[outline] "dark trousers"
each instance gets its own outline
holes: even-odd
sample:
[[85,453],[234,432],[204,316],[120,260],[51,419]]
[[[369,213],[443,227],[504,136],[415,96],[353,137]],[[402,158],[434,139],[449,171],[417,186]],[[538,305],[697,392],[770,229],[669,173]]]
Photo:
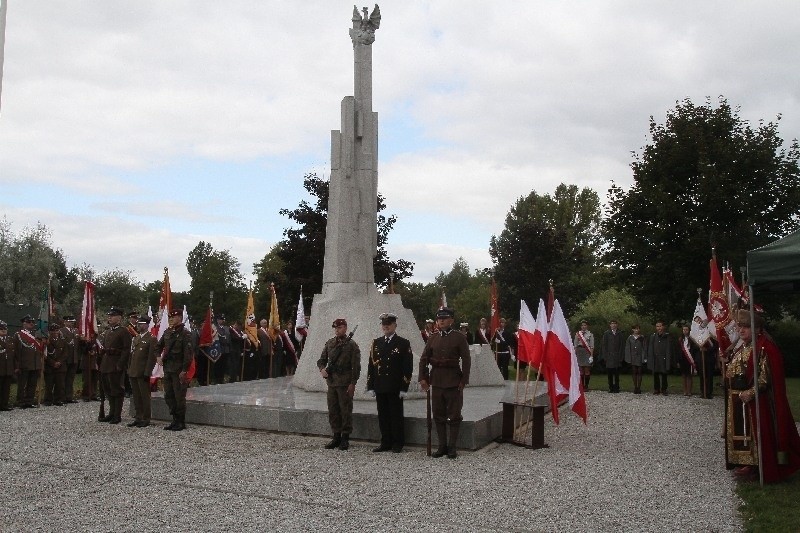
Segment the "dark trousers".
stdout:
[[151,418],[151,406],[150,383],[149,377],[130,377],[132,389],[132,394],[135,410],[135,421],[149,422]]
[[63,403],[65,394],[65,382],[66,372],[56,372],[53,371],[44,373],[44,384],[45,388],[44,395],[44,403],[54,403],[59,404]]
[[74,381],[78,365],[76,364],[67,364],[65,378],[64,382],[65,388],[65,401],[74,401]]
[[186,394],[187,386],[181,383],[178,372],[165,372],[163,380],[164,392],[164,399],[169,408],[171,415],[181,421],[185,417],[186,405]]
[[228,354],[222,354],[217,360],[216,362],[212,363],[212,382],[216,384],[223,384],[225,381],[225,376],[227,364],[227,360]]
[[502,375],[504,380],[509,380],[509,374],[510,352],[497,352],[497,363]]
[[335,433],[349,434],[352,430],[352,422],[353,400],[347,393],[347,386],[336,387],[328,385],[327,398],[329,421],[332,431]]
[[236,353],[232,352],[223,356],[226,361],[226,373],[227,373],[229,382],[236,382],[242,380],[242,366],[241,368],[242,361],[242,357],[241,353]]
[[21,369],[17,378],[17,405],[31,405],[35,403],[36,386],[39,378],[40,370],[23,370]]
[[10,388],[12,380],[12,375],[6,376],[0,376],[0,410],[7,410],[9,407],[10,392]]
[[387,393],[376,393],[378,419],[381,436],[381,443],[383,446],[404,447],[404,411],[403,400],[399,398],[399,391]]
[[196,369],[195,374],[195,378],[200,386],[204,386],[208,383],[207,379],[209,374],[209,359],[204,355],[198,351],[198,352],[195,356],[195,365]]
[[697,367],[700,380],[700,394],[705,398],[709,399],[713,398],[713,380],[716,362],[715,358],[712,354],[706,353],[704,355],[704,361],[702,353],[697,363]]
[[109,372],[100,374],[104,393],[107,398],[118,397],[123,397],[125,392],[123,384],[123,372]]
[[86,400],[97,398],[99,390],[99,376],[100,374],[98,370],[84,368],[82,373],[83,381],[82,398]]
[[256,379],[258,372],[258,367],[259,355],[254,352],[244,352],[244,363],[243,380],[247,381]]
[[456,387],[448,388],[436,387],[432,387],[431,397],[432,409],[432,418],[438,423],[453,425],[459,425],[462,419],[461,413],[463,402],[463,392]]
[[609,392],[619,392],[619,379],[620,371],[619,367],[615,368],[607,368],[607,373],[609,389]]
[[667,373],[657,372],[653,372],[654,384],[654,391],[657,392],[666,393],[668,385],[667,380]]
[[274,378],[280,377],[284,375],[283,363],[284,355],[279,353],[277,354],[273,354],[271,358],[272,362],[271,366],[272,370],[271,377]]

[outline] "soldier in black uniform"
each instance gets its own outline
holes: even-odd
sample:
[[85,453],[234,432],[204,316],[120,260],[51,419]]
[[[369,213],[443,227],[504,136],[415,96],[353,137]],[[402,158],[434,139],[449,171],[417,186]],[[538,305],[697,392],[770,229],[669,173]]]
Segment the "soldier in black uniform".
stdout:
[[353,397],[355,392],[355,387],[360,375],[360,350],[356,342],[347,335],[347,323],[345,319],[339,318],[332,323],[336,335],[326,342],[317,365],[328,386],[327,399],[329,414],[329,421],[334,434],[333,438],[324,448],[329,449],[338,448],[346,451],[349,447],[349,435],[352,430]]
[[10,411],[11,407],[9,406],[10,388],[12,380],[15,374],[16,367],[15,357],[12,345],[12,339],[7,335],[8,327],[6,322],[0,320],[0,411]]
[[471,362],[469,347],[465,337],[452,329],[454,318],[454,311],[449,308],[442,308],[436,314],[438,332],[430,337],[420,358],[419,379],[422,390],[426,391],[432,386],[431,398],[432,412],[438,438],[438,448],[431,457],[438,458],[446,454],[451,460],[457,457],[456,445],[462,418],[461,411],[463,403],[463,390],[469,381]]
[[404,418],[403,401],[408,391],[413,369],[413,356],[409,340],[396,335],[397,316],[388,312],[380,316],[382,328],[384,335],[373,340],[370,352],[367,383],[367,389],[376,398],[381,441],[380,446],[374,448],[372,452],[382,452],[391,450],[396,453],[401,452],[404,445]]
[[104,333],[102,344],[100,365],[101,379],[103,390],[109,402],[109,411],[106,417],[99,421],[115,424],[120,423],[124,399],[124,376],[130,354],[131,336],[127,329],[121,325],[123,312],[121,308],[111,307],[107,313],[109,327]]

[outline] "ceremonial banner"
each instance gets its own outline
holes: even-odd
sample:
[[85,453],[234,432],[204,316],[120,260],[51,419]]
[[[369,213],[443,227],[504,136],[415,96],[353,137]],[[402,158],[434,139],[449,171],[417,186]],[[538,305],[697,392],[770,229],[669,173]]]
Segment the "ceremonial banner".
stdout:
[[735,344],[738,339],[738,334],[736,330],[736,324],[730,314],[730,310],[729,303],[723,291],[722,282],[716,260],[716,256],[713,254],[710,263],[710,286],[709,309],[716,328],[716,337],[719,344],[720,350],[724,353],[727,348]]
[[[700,298],[698,298],[690,329],[690,336],[699,346],[703,346],[712,336],[709,326],[708,318],[704,307]],[[713,323],[711,325],[713,328]]]
[[95,285],[89,281],[85,281],[83,300],[81,308],[80,322],[78,324],[78,331],[80,336],[88,340],[96,336],[98,327],[97,326],[95,307]]
[[207,313],[200,332],[199,343],[200,351],[209,359],[215,363],[222,355],[218,332],[215,322],[212,308],[209,306]]
[[[192,332],[191,324],[186,306],[184,304],[183,309],[183,318],[184,330],[188,332]],[[196,363],[194,357],[192,357],[191,362],[186,374],[186,378],[187,382],[194,378],[196,371]]]
[[555,299],[552,318],[544,347],[544,366],[547,371],[548,392],[551,402],[551,409],[554,421],[559,424],[558,409],[558,402],[567,397],[569,407],[587,423],[587,407],[581,382],[576,353],[572,344],[569,329],[558,301]]
[[249,341],[254,348],[258,348],[260,344],[258,338],[257,332],[258,328],[254,312],[254,301],[252,289],[250,289],[248,296],[247,307],[245,312],[244,329],[245,332]]
[[307,329],[308,325],[305,320],[305,315],[303,299],[302,292],[302,286],[301,288],[300,295],[297,310],[294,335],[298,342],[302,342],[307,335]]
[[498,296],[498,292],[495,280],[492,278],[490,297],[490,308],[489,341],[493,337],[494,333],[500,326],[500,317]]
[[169,279],[168,268],[164,266],[164,276],[159,301],[158,314],[156,318],[160,318],[158,322],[151,322],[151,326],[150,330],[152,335],[159,341],[168,327],[168,313],[172,308],[172,299],[170,283]]
[[281,330],[277,299],[274,284],[270,284],[271,298],[270,313],[268,323],[268,333],[273,342]]

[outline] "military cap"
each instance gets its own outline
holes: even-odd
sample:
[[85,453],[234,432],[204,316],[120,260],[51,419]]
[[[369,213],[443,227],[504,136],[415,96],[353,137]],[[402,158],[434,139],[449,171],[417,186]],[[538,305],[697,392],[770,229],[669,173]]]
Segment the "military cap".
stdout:
[[65,315],[61,318],[66,322],[75,322],[76,320],[77,319],[73,315],[67,314],[69,315]]
[[24,323],[25,322],[33,322],[36,320],[29,314],[26,315],[20,319],[20,322]]
[[397,319],[396,315],[392,313],[384,313],[379,316],[382,325],[386,325],[394,323],[396,323]]
[[132,311],[127,314],[127,318],[137,317],[138,319],[139,313],[135,311]]
[[137,324],[149,324],[151,320],[149,316],[145,315],[140,315],[137,320]]
[[56,331],[60,330],[60,326],[56,323],[50,323],[48,326],[48,330],[51,331]]
[[109,316],[117,316],[115,315],[121,316],[124,314],[122,309],[114,306],[110,307],[106,314]]
[[433,324],[434,322],[434,320],[429,318],[425,320],[426,324],[428,323]]
[[345,319],[341,318],[338,318],[333,321],[332,326],[333,328],[338,327],[342,325],[347,326],[347,323]]
[[[751,327],[751,314],[749,310],[742,309],[737,311],[736,320],[738,326]],[[764,322],[762,317],[758,313],[755,316],[755,324],[756,328],[762,327]]]
[[170,311],[168,316],[171,317],[178,316],[182,316],[183,312],[181,309],[174,309]]
[[4,321],[0,320],[0,329],[7,329],[7,323]]
[[436,318],[439,319],[450,318],[454,318],[454,311],[452,308],[446,307],[442,307],[444,308],[438,310],[436,314]]
[[217,314],[216,317],[217,320],[226,320],[226,318],[225,314],[219,313],[221,314]]

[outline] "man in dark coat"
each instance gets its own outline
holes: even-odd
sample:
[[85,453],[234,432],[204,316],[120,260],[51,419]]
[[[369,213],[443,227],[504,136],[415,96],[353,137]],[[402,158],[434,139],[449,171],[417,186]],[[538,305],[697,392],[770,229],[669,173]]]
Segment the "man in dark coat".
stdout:
[[65,403],[74,403],[74,380],[80,360],[80,340],[77,329],[75,328],[76,320],[73,315],[64,315],[63,320],[64,324],[60,331],[65,341],[67,354],[66,361],[65,386]]
[[150,377],[155,366],[157,351],[157,341],[149,331],[150,318],[143,314],[138,318],[137,327],[137,335],[131,340],[131,354],[127,370],[132,388],[132,394],[135,410],[135,418],[127,427],[146,427],[150,425],[151,409]]
[[653,372],[654,382],[654,390],[653,394],[657,395],[661,394],[666,396],[668,386],[667,377],[675,363],[675,349],[674,344],[663,320],[658,320],[655,325],[657,331],[651,335],[648,345],[647,362],[649,369]]
[[419,379],[422,390],[427,392],[428,388],[432,387],[431,397],[432,413],[438,438],[438,448],[431,457],[438,458],[445,455],[454,460],[457,456],[456,445],[462,418],[461,411],[463,403],[463,390],[469,381],[471,361],[469,347],[465,337],[453,329],[454,311],[449,308],[442,308],[436,314],[438,332],[429,339],[420,358]]
[[44,389],[44,405],[51,405],[62,406],[64,401],[65,389],[65,380],[67,369],[66,361],[67,357],[66,342],[61,334],[59,325],[55,322],[51,322],[48,327],[48,338],[45,348]]
[[116,307],[111,307],[107,313],[109,328],[105,331],[101,350],[100,371],[103,390],[109,402],[109,411],[107,416],[100,421],[116,424],[121,422],[121,417],[125,395],[124,382],[125,371],[130,354],[131,336],[127,328],[122,326],[123,311]]
[[609,324],[609,329],[604,334],[601,341],[600,350],[600,359],[605,361],[608,377],[609,393],[620,393],[619,381],[620,367],[623,361],[624,353],[624,342],[622,334],[618,329],[618,324],[616,320],[611,320]]
[[397,316],[388,312],[380,316],[381,324],[384,335],[373,340],[370,351],[367,384],[367,389],[376,399],[381,441],[380,446],[374,448],[372,452],[382,452],[391,450],[396,453],[401,452],[404,445],[404,416],[403,401],[407,393],[413,371],[413,356],[409,340],[396,335]]
[[173,419],[171,424],[165,427],[164,430],[180,431],[185,429],[186,395],[188,384],[187,373],[193,357],[193,346],[190,332],[186,331],[182,319],[183,314],[181,309],[173,309],[169,314],[169,327],[158,342],[157,353],[158,353],[157,362],[163,365],[164,373],[163,383],[164,389],[164,399],[168,406]]
[[347,323],[345,319],[339,318],[332,323],[335,336],[326,342],[320,358],[317,362],[321,375],[326,381],[328,387],[327,398],[330,425],[333,432],[333,439],[324,447],[328,449],[338,448],[346,451],[349,447],[349,435],[352,430],[353,397],[355,393],[355,387],[360,375],[360,350],[357,344],[347,333]]

